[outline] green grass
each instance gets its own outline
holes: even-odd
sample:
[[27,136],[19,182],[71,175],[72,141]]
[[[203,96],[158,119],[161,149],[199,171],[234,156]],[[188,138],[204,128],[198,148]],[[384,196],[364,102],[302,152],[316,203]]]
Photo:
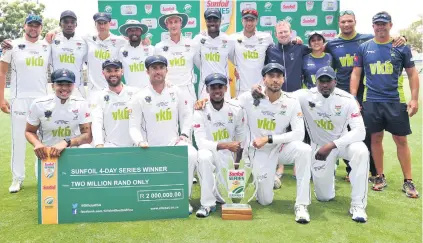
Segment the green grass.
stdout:
[[[16,194],[8,194],[8,188],[11,182],[10,163],[10,121],[8,116],[0,114],[0,136],[2,143],[0,150],[0,242],[193,242],[422,242],[422,199],[409,199],[401,191],[403,177],[396,155],[396,149],[389,133],[385,137],[385,172],[389,186],[382,192],[375,192],[369,189],[367,213],[369,218],[367,224],[358,224],[352,221],[348,213],[350,202],[350,185],[342,180],[345,175],[345,165],[338,167],[336,188],[337,194],[335,201],[325,203],[317,202],[314,198],[309,208],[312,222],[307,225],[297,224],[294,220],[295,181],[291,177],[293,167],[287,167],[281,190],[275,190],[275,199],[272,205],[264,207],[252,202],[254,220],[250,221],[223,221],[220,217],[220,208],[207,219],[199,219],[192,215],[186,219],[107,223],[93,223],[58,225],[37,225],[37,190],[34,172],[34,157],[31,146],[27,146],[26,172],[25,189]],[[414,182],[418,189],[422,191],[422,110],[411,119],[413,134],[408,138],[412,153]],[[199,184],[193,187],[193,203],[195,209],[199,206]]]

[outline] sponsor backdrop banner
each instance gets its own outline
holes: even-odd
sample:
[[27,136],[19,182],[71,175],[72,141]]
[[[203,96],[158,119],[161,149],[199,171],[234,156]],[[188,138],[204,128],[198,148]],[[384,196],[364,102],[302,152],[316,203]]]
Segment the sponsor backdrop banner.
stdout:
[[178,147],[153,147],[146,149],[135,148],[69,149],[65,150],[59,159],[49,159],[42,161],[38,161],[38,201],[39,224],[55,224],[81,222],[95,222],[124,221],[177,218],[188,218],[188,166],[187,147]]

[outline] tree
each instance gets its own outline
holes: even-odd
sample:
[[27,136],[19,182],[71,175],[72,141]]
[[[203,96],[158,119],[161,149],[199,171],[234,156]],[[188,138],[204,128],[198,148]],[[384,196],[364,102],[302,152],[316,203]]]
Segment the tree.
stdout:
[[407,39],[408,44],[415,50],[420,53],[422,52],[423,31],[422,15],[420,19],[414,22],[406,29],[400,30],[401,35],[406,37]]
[[[45,4],[37,4],[33,2],[29,2],[17,1],[9,2],[6,0],[0,0],[0,42],[6,39],[14,39],[18,38],[22,36],[24,32],[23,27],[26,16],[31,13],[42,16],[42,14],[45,8]],[[50,30],[56,28],[58,25],[58,20],[52,19],[43,19],[43,29],[42,36]]]

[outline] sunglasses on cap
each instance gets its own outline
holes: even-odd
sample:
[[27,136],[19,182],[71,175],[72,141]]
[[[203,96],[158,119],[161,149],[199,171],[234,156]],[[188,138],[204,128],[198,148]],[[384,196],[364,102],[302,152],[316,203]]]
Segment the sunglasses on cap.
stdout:
[[340,15],[340,17],[346,15],[351,15],[355,16],[354,12],[351,10],[343,10],[345,11],[340,11],[339,17]]

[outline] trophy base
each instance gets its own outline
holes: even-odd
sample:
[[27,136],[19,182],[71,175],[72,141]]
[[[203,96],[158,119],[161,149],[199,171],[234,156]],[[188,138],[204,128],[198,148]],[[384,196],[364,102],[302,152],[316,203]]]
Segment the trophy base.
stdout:
[[252,220],[252,210],[250,205],[248,204],[226,204],[222,205],[222,219],[225,220]]

